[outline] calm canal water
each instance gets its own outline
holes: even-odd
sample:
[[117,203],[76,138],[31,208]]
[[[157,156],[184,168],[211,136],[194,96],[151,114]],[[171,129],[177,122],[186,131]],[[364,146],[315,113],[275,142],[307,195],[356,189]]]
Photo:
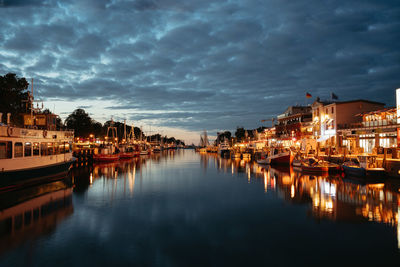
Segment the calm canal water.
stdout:
[[353,180],[336,177],[323,177],[303,175],[287,168],[277,169],[263,168],[256,164],[238,160],[222,159],[214,155],[202,155],[190,150],[179,150],[117,163],[77,168],[64,180],[0,195],[0,266],[221,266],[257,266],[261,265],[278,266],[398,266],[400,258],[399,204],[400,198],[399,186],[396,182]]

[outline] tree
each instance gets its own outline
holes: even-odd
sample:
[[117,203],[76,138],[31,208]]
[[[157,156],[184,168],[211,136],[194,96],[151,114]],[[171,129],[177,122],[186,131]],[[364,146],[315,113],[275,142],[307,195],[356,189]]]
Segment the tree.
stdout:
[[80,137],[89,137],[89,135],[93,133],[94,126],[96,122],[93,121],[90,117],[88,113],[87,113],[82,109],[76,109],[73,113],[69,115],[65,121],[65,126],[66,124],[67,128],[72,129],[75,131],[75,136]]
[[6,121],[7,113],[11,113],[11,122],[19,126],[23,126],[23,119],[20,113],[30,112],[30,107],[26,108],[26,104],[24,101],[28,100],[28,94],[27,90],[29,85],[25,78],[18,78],[14,73],[9,73],[3,76],[0,76],[0,110],[3,114],[2,121]]
[[226,132],[222,132],[218,133],[217,139],[216,142],[218,144],[222,142],[226,139],[226,140],[230,141],[231,137],[231,132],[229,131],[224,131]]
[[237,138],[237,141],[242,141],[245,137],[245,129],[242,127],[238,127],[235,133],[235,137]]

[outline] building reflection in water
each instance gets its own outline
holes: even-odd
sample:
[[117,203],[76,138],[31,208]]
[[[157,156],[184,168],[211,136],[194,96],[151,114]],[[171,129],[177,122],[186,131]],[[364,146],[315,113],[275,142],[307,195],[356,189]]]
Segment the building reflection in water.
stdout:
[[0,255],[7,251],[12,249],[30,240],[32,240],[44,234],[52,232],[60,222],[73,213],[72,194],[72,186],[70,177],[66,177],[65,179],[41,185],[25,188],[15,191],[0,194]]
[[326,219],[330,220],[357,223],[375,222],[385,224],[397,229],[397,234],[398,246],[400,250],[400,224],[399,220],[400,186],[393,181],[381,179],[376,180],[360,179],[345,179],[339,175],[333,176],[324,176],[306,175],[287,167],[272,167],[242,160],[224,159],[216,156],[202,155],[201,158],[205,169],[212,160],[219,170],[232,174],[244,173],[249,182],[253,179],[258,180],[262,179],[265,192],[273,191],[286,200],[295,204],[303,204],[310,205],[310,213],[315,219],[322,220]]

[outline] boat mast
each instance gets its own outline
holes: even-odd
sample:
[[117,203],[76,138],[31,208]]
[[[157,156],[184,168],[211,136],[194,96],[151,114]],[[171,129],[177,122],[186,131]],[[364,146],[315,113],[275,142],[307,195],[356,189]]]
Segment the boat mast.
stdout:
[[126,118],[124,121],[124,137],[126,143],[127,141],[126,128]]

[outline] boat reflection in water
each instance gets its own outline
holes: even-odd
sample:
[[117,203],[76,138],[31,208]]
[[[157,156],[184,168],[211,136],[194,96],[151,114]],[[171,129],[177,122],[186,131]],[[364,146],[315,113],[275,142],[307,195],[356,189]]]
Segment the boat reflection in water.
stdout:
[[400,248],[400,224],[399,222],[400,186],[398,182],[385,179],[377,179],[373,180],[363,179],[345,179],[339,175],[334,176],[326,174],[325,176],[305,175],[288,167],[261,165],[251,162],[246,162],[242,160],[234,160],[206,155],[202,157],[203,167],[214,164],[220,170],[234,174],[245,173],[249,182],[262,182],[266,193],[271,190],[276,192],[287,201],[294,204],[306,204],[310,205],[310,213],[316,220],[331,220],[339,222],[358,223],[374,222],[386,224],[396,230],[399,250]]
[[45,234],[50,233],[56,228],[57,224],[73,213],[72,196],[72,190],[70,178],[66,176],[64,180],[57,181],[32,187],[24,188],[14,191],[0,194],[0,255],[7,251],[12,249],[28,241],[39,237]]

